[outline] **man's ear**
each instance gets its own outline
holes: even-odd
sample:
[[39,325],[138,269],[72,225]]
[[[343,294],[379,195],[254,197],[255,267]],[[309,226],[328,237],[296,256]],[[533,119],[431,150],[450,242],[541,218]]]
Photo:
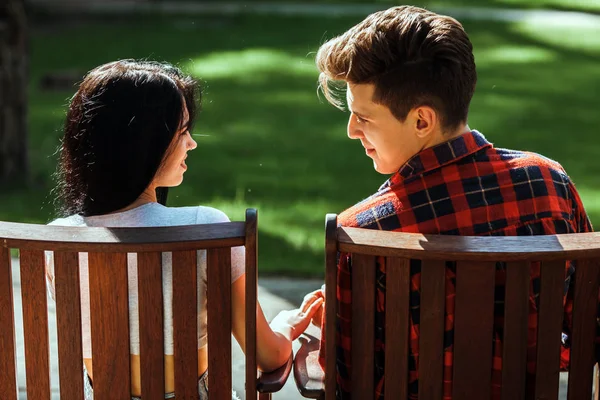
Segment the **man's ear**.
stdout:
[[438,124],[438,119],[436,111],[432,108],[428,106],[420,106],[412,110],[413,116],[415,123],[415,129],[417,134],[420,138],[424,138],[430,135],[434,131]]

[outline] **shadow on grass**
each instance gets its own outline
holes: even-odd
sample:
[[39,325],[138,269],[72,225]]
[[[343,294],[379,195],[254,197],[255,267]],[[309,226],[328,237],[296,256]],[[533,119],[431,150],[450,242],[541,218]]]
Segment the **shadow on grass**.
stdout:
[[[89,70],[99,64],[121,58],[148,58],[178,63],[204,80],[203,109],[193,133],[210,136],[197,137],[198,147],[188,158],[189,167],[183,185],[170,191],[170,206],[204,204],[224,209],[232,218],[250,206],[259,208],[261,215],[259,252],[265,271],[310,276],[322,272],[323,220],[326,212],[339,212],[370,194],[386,179],[374,172],[359,143],[346,139],[345,128],[347,115],[319,100],[316,94],[317,72],[313,65],[314,53],[322,42],[358,22],[361,18],[324,18],[238,16],[234,17],[179,17],[81,23],[64,27],[45,27],[33,36],[30,133],[32,168],[44,188],[0,194],[0,219],[47,222],[51,215],[51,178],[66,101],[73,92],[39,92],[38,79],[49,71],[69,69]],[[539,152],[562,163],[577,185],[593,220],[600,222],[600,201],[596,202],[600,165],[595,162],[600,150],[596,132],[600,122],[597,94],[600,83],[600,74],[594,54],[600,49],[600,40],[593,30],[559,31],[564,40],[556,40],[557,31],[545,26],[534,27],[503,23],[465,21],[464,25],[473,41],[480,80],[470,111],[470,126],[481,131],[498,146]]]

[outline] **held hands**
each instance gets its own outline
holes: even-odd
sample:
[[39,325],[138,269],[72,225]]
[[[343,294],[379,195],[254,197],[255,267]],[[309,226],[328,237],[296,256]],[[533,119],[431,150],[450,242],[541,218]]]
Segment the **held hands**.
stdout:
[[291,310],[286,310],[282,311],[271,321],[270,325],[273,330],[281,333],[292,341],[305,331],[317,312],[322,312],[324,301],[324,292],[320,289],[306,295],[300,308]]
[[[325,302],[323,301],[323,302],[319,308],[315,313],[311,321],[314,325],[320,328],[321,328],[323,315],[325,310]],[[316,291],[324,298],[322,299],[325,300],[325,284],[323,284],[320,290]],[[312,292],[307,295],[308,296],[316,292]]]

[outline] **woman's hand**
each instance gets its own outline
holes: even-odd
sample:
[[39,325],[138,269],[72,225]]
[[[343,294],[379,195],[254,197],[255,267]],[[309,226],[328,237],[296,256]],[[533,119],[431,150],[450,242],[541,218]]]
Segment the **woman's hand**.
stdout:
[[322,290],[320,289],[306,295],[300,308],[291,310],[286,310],[282,311],[271,321],[270,325],[273,330],[282,334],[292,341],[305,331],[313,318],[316,312],[322,309],[324,302],[324,296]]

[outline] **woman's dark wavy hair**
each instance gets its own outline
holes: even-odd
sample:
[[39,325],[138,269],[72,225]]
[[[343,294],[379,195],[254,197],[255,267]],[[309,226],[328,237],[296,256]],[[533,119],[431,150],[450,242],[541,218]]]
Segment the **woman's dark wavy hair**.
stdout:
[[[59,152],[56,193],[58,211],[62,216],[76,214],[87,216],[100,215],[116,211],[133,203],[150,184],[160,167],[175,135],[181,127],[184,100],[189,114],[191,128],[201,96],[198,83],[170,64],[148,61],[122,60],[99,66],[86,75],[69,105],[64,128],[64,135]],[[157,199],[162,204],[166,204],[167,188],[157,188]]]

